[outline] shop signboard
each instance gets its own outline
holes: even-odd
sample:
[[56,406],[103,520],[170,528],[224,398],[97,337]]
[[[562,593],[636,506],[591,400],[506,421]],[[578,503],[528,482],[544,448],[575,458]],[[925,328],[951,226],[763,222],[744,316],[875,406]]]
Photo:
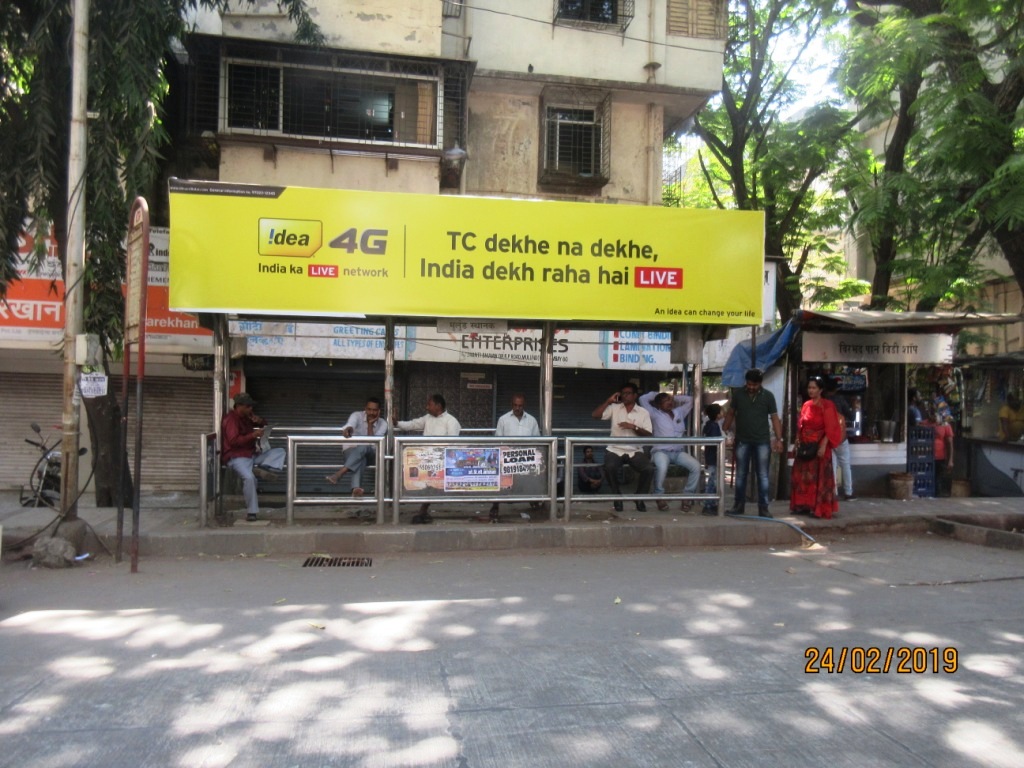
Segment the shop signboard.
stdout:
[[[256,356],[383,360],[385,344],[384,325],[368,325],[348,322],[313,323],[248,320],[230,320],[230,335],[245,337],[247,354]],[[432,326],[399,326],[395,328],[395,360],[538,366],[541,360],[542,334],[539,329],[518,329],[475,331],[468,329],[444,331]],[[672,334],[667,331],[613,330],[602,331],[558,329],[554,332],[553,357],[555,367],[619,370],[672,370],[678,367],[671,359]]]
[[807,362],[854,363],[860,364],[875,363],[910,364],[952,364],[954,348],[953,334],[883,333],[828,333],[804,332],[802,339],[802,359]]
[[[64,327],[64,290],[62,273],[55,240],[51,234],[43,241],[44,256],[38,264],[33,263],[32,254],[35,248],[34,236],[27,227],[19,236],[16,269],[21,280],[10,282],[5,302],[0,302],[0,345],[46,348],[63,341]],[[148,275],[144,305],[146,309],[146,341],[150,351],[185,352],[212,352],[212,332],[199,327],[196,317],[170,310],[168,304],[168,228],[152,227],[150,231]],[[142,301],[137,296],[130,304]]]

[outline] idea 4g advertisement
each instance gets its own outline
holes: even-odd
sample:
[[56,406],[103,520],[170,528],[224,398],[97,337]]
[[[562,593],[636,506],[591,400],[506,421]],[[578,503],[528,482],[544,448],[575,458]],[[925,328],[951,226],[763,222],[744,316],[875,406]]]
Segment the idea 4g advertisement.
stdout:
[[763,217],[760,212],[703,210],[317,189],[173,180],[171,184],[170,303],[178,311],[314,316],[357,316],[460,317],[614,322],[758,324],[762,321]]

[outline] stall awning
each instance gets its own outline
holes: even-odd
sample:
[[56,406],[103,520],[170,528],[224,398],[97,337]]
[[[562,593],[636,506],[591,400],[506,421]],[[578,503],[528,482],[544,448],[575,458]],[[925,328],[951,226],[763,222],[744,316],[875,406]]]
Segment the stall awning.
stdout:
[[839,330],[843,331],[858,330],[874,332],[911,332],[956,333],[966,327],[1011,324],[1024,321],[1024,316],[1019,314],[997,313],[916,312],[871,311],[863,310],[837,311],[821,311],[804,309],[795,313],[794,320],[802,330]]
[[[790,321],[781,328],[758,340],[756,347],[756,366],[764,370],[774,364],[788,349],[798,329],[794,322]],[[754,363],[751,352],[752,342],[748,339],[737,344],[732,351],[722,371],[722,385],[728,387],[741,387],[745,384],[745,373]]]

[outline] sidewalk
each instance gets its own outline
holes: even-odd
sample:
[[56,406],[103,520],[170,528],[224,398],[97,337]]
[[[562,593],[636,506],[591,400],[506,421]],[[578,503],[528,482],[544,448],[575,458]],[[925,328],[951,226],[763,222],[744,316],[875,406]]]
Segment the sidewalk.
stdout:
[[[546,510],[530,511],[528,504],[502,503],[502,522],[488,524],[488,504],[431,504],[432,525],[408,525],[415,504],[403,506],[401,525],[375,525],[370,506],[298,507],[295,525],[286,526],[283,500],[261,497],[261,521],[251,524],[238,519],[231,527],[199,527],[197,493],[144,493],[140,506],[139,555],[145,556],[243,555],[317,553],[339,555],[384,553],[588,548],[770,545],[791,546],[825,534],[934,530],[957,538],[1019,549],[1024,543],[1024,505],[1021,498],[917,498],[907,501],[867,497],[842,503],[837,519],[823,520],[789,515],[788,501],[775,501],[769,506],[775,520],[756,517],[756,504],[748,504],[744,518],[681,513],[676,502],[669,512],[634,512],[627,500],[626,511],[614,514],[608,502],[574,502],[570,522],[550,521]],[[5,552],[54,521],[57,514],[46,508],[21,508],[16,492],[0,491],[0,516]],[[79,503],[79,515],[92,528],[84,547],[95,556],[103,553],[104,546],[114,551],[117,525],[117,508],[95,508],[88,493]],[[125,509],[123,553],[127,557],[132,529],[132,510]],[[934,522],[943,518],[971,522],[986,528],[952,526]]]

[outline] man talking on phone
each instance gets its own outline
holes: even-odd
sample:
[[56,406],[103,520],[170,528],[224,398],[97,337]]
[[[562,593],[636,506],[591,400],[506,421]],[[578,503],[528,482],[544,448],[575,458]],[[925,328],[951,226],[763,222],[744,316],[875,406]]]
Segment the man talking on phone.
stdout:
[[[653,433],[651,418],[647,410],[637,404],[638,389],[633,383],[628,382],[594,410],[592,414],[593,418],[611,422],[610,436],[614,438],[650,437]],[[638,495],[645,495],[649,493],[654,470],[649,458],[640,443],[620,445],[610,445],[606,447],[603,469],[607,482],[614,493],[620,494],[619,472],[623,463],[631,466],[639,475],[636,491]],[[641,500],[635,500],[636,511],[646,512],[645,503]],[[623,508],[622,501],[614,501],[614,510],[619,513]]]

